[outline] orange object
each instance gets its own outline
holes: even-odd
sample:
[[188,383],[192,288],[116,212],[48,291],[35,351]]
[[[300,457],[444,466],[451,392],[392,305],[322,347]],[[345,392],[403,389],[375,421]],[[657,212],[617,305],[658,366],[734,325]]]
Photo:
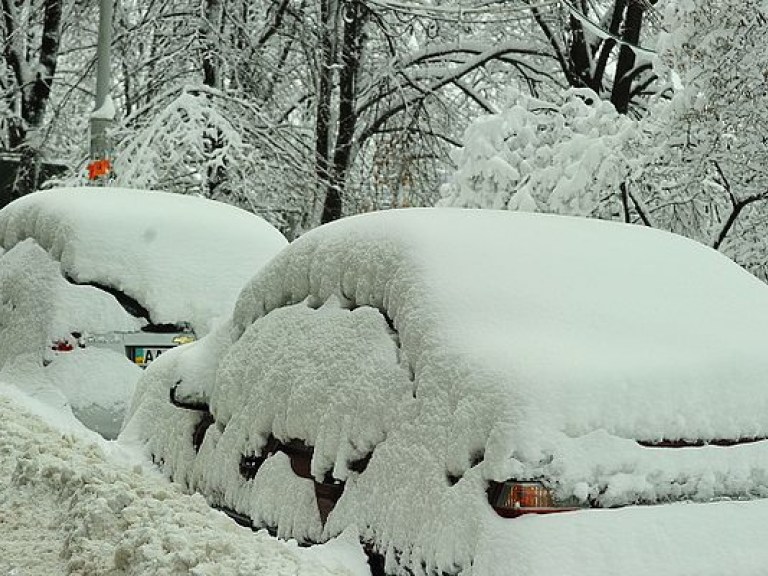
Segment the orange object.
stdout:
[[516,481],[511,479],[504,482],[498,482],[490,481],[487,492],[489,504],[499,516],[506,518],[514,518],[526,514],[544,514],[577,510],[587,505],[574,502],[556,502],[551,491],[538,481]]
[[538,484],[517,483],[512,485],[507,497],[505,504],[507,508],[548,508],[554,506],[549,490]]
[[99,178],[110,174],[112,169],[111,165],[111,161],[108,159],[99,159],[91,162],[88,166],[88,176],[89,180],[94,180]]

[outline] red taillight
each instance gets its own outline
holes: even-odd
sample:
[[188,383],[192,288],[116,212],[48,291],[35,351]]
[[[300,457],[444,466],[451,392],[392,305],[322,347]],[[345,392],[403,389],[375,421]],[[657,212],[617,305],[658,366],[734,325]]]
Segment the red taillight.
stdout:
[[504,482],[491,482],[488,489],[488,500],[495,511],[502,517],[515,517],[525,514],[533,513],[538,514],[568,511],[577,509],[579,507],[563,505],[556,502],[551,491],[539,482],[523,481],[525,482],[511,481]]
[[69,352],[73,350],[73,345],[64,339],[58,339],[53,342],[51,349],[57,352]]

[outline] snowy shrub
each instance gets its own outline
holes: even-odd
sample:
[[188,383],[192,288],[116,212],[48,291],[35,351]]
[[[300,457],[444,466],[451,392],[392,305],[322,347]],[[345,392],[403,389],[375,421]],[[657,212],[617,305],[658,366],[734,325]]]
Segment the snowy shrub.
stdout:
[[443,187],[441,205],[505,209],[609,217],[618,213],[620,185],[630,172],[632,165],[628,151],[636,132],[636,122],[617,113],[613,106],[588,89],[568,90],[559,102],[549,103],[522,94],[517,95],[515,104],[501,114],[481,117],[466,130],[464,147],[454,158],[459,168],[450,183]]
[[570,90],[558,101],[547,103],[519,94],[511,107],[500,114],[479,118],[466,132],[464,146],[456,156],[457,172],[442,191],[441,205],[538,211],[626,220],[674,231],[721,250],[763,279],[768,277],[766,232],[768,223],[764,202],[768,197],[768,150],[765,133],[768,117],[768,35],[764,34],[768,15],[768,6],[761,0],[721,0],[703,3],[669,1],[663,8],[664,31],[659,38],[653,69],[668,85],[650,105],[647,116],[638,121],[618,114],[612,106],[587,90]]

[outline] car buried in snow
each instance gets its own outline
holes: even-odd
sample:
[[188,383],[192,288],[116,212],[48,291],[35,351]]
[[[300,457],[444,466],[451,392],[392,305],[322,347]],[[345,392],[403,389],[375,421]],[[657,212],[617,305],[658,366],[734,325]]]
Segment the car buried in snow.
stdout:
[[[738,574],[759,574],[766,556],[757,536],[768,509],[768,374],[768,288],[720,253],[688,239],[640,226],[552,215],[453,209],[407,209],[351,217],[308,232],[283,250],[243,288],[231,319],[202,340],[163,356],[140,380],[121,439],[141,442],[166,473],[243,524],[307,543],[325,541],[353,528],[369,553],[373,574],[624,574],[728,573],[746,545],[757,560]],[[718,542],[711,550],[700,542]]]
[[155,191],[86,187],[51,189],[24,196],[0,210],[0,344],[0,367],[7,372],[23,365],[39,368],[39,379],[50,380],[78,416],[77,408],[104,408],[103,403],[118,403],[108,409],[111,418],[107,435],[115,436],[141,370],[169,349],[190,342],[209,331],[216,320],[230,314],[239,291],[254,272],[288,243],[277,229],[258,216],[232,206],[202,198]]

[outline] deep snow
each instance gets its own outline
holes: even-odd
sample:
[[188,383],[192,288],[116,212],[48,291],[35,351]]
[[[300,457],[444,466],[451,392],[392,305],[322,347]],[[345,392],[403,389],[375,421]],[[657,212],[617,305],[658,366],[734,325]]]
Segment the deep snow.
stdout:
[[0,383],[0,563],[0,574],[34,576],[61,574],[100,575],[173,575],[356,576],[368,575],[366,560],[353,534],[346,534],[326,545],[308,549],[274,539],[265,532],[254,533],[208,507],[202,497],[182,493],[126,447],[104,442],[52,407],[33,400],[16,388]]
[[[762,435],[761,336],[766,288],[720,256],[677,237],[601,223],[565,222],[540,216],[488,216],[512,227],[503,233],[475,214],[413,211],[395,215],[354,219],[306,235],[259,274],[243,293],[234,317],[199,342],[166,353],[143,375],[127,431],[118,442],[107,442],[77,421],[53,377],[41,384],[38,372],[17,358],[3,378],[14,377],[16,386],[0,385],[0,572],[16,574],[368,574],[358,538],[376,541],[392,569],[396,560],[415,569],[463,569],[466,575],[583,576],[763,575],[768,553],[762,542],[767,500],[655,505],[502,520],[485,503],[484,484],[513,471],[552,474],[560,491],[586,496],[596,487],[604,504],[684,498],[703,500],[729,494],[751,499],[762,495],[768,456],[762,442],[735,448],[646,449],[622,435],[674,436],[677,430],[727,436]],[[347,489],[324,527],[319,521],[310,482],[294,476],[284,454],[271,456],[252,482],[243,483],[236,471],[242,451],[258,452],[270,431],[284,438],[304,438],[316,447],[312,472],[346,478]],[[304,549],[243,529],[158,475],[148,458],[148,448],[174,465],[177,477],[203,489],[220,489],[217,499],[288,535],[331,540],[326,545]],[[674,390],[644,379],[641,360],[661,371],[676,367],[669,352],[654,365],[647,353],[671,345],[683,356],[733,369],[729,399],[716,394],[724,371],[675,371]],[[189,439],[200,414],[170,406],[167,389],[182,376],[181,398],[211,401],[216,420],[196,457]],[[363,474],[349,470],[348,462],[374,448],[373,459]],[[637,364],[629,353],[614,357],[584,350],[622,351],[621,338],[639,348]],[[540,389],[534,378],[556,370],[562,376]],[[484,442],[484,461],[470,466],[473,449]],[[531,429],[509,426],[506,417],[520,417]],[[676,402],[675,418],[665,419],[665,402]],[[68,393],[96,396],[98,391],[77,387]],[[61,364],[58,369],[76,376],[78,366]],[[474,236],[483,248],[477,252],[467,243]],[[698,409],[708,411],[707,420],[695,418]],[[451,486],[446,473],[462,477]],[[628,304],[643,315],[626,315]],[[583,328],[584,343],[573,335]]]
[[[660,505],[675,501],[748,500],[768,497],[768,441],[733,447],[665,449],[643,447],[635,441],[739,439],[768,437],[768,357],[764,353],[768,322],[768,288],[718,252],[684,238],[651,229],[593,220],[507,212],[415,208],[353,217],[310,231],[281,252],[243,289],[230,322],[196,344],[164,355],[139,383],[124,438],[140,440],[174,478],[284,534],[314,540],[330,537],[353,525],[385,555],[390,569],[464,570],[466,574],[508,575],[510,558],[487,544],[498,541],[511,548],[522,526],[541,524],[563,539],[560,557],[591,534],[596,544],[605,541],[631,557],[596,554],[583,574],[608,574],[621,561],[625,574],[688,574],[690,564],[710,573],[728,573],[729,554],[740,551],[738,539],[719,538],[721,532],[744,534],[749,541],[766,504]],[[612,507],[643,503],[657,506],[609,514],[589,511],[555,518],[500,521],[488,506],[485,491],[489,480],[544,479],[560,497]],[[243,455],[260,454],[270,433],[283,441],[299,439],[314,447],[312,473],[318,481],[328,472],[347,486],[325,525],[320,522],[310,481],[294,476],[283,453],[269,457],[252,480],[243,479],[237,466]],[[177,385],[180,399],[208,404],[214,419],[197,454],[191,440],[201,413],[171,406],[168,389]],[[682,531],[688,524],[691,535],[725,541],[730,550],[697,555],[698,540],[680,542],[659,537],[653,526]],[[364,473],[352,472],[349,462],[372,451],[373,457]],[[634,550],[631,540],[635,517],[642,537]],[[536,557],[528,562],[531,575],[548,562]],[[712,510],[722,510],[729,521],[721,525]],[[667,565],[679,545],[679,563]]]
[[138,331],[149,319],[131,316],[112,294],[94,286],[76,283],[93,283],[117,289],[139,301],[154,322],[190,322],[201,336],[231,311],[240,288],[253,273],[287,243],[279,232],[260,217],[223,203],[160,192],[90,187],[43,191],[23,197],[0,210],[0,320],[0,369],[4,380],[28,385],[27,392],[67,406],[87,425],[109,438],[116,437],[141,370],[121,353],[93,348],[60,354],[51,351],[53,341],[71,339],[71,333],[104,334]]

